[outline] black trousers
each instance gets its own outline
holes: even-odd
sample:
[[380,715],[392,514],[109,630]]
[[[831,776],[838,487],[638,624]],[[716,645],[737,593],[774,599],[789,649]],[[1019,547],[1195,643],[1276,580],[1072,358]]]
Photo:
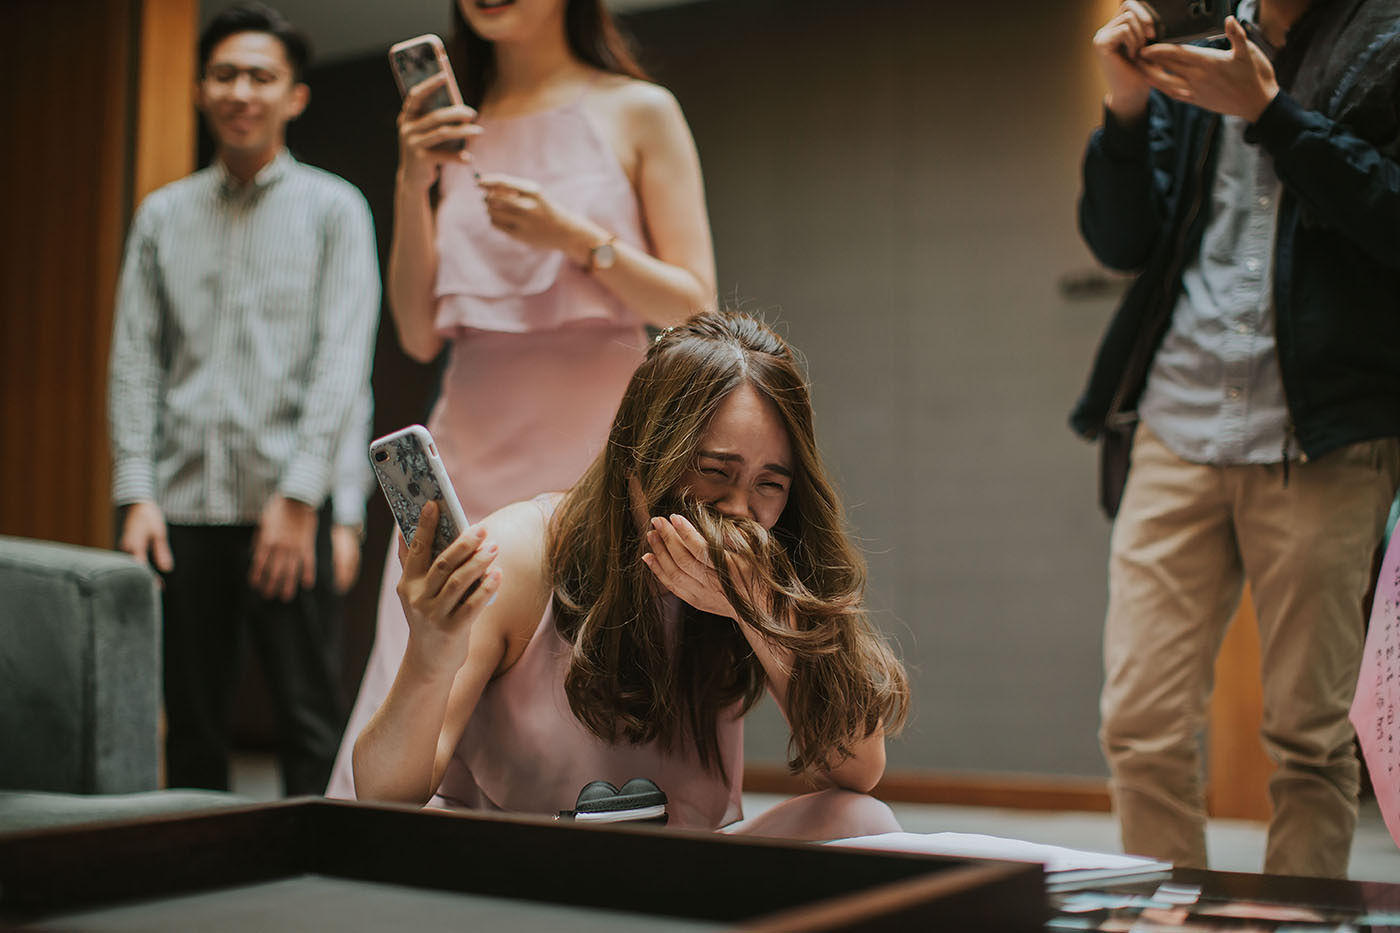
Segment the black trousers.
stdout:
[[317,576],[314,588],[300,588],[291,602],[263,598],[247,583],[255,526],[169,526],[168,533],[175,569],[164,578],[164,683],[167,726],[167,782],[170,787],[229,788],[230,720],[245,636],[249,636],[266,675],[278,721],[280,759],[284,790],[289,795],[324,794],[345,721],[340,688],[340,628],[332,575],[329,508],[321,510],[316,543]]

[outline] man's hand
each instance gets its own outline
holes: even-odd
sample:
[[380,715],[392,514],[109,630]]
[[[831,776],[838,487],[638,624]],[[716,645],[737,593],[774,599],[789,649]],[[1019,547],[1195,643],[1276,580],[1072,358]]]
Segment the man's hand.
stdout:
[[1122,123],[1134,122],[1145,113],[1151,87],[1140,66],[1139,56],[1155,36],[1154,20],[1139,0],[1126,0],[1120,7],[1118,13],[1095,34],[1093,44],[1108,89],[1104,104]]
[[299,587],[308,588],[314,586],[316,573],[315,542],[317,526],[317,511],[311,506],[275,493],[263,508],[254,542],[248,583],[265,598],[291,602]]
[[167,573],[173,570],[173,558],[169,547],[166,524],[159,506],[153,502],[136,502],[126,508],[119,547],[123,551],[149,564],[160,572]]
[[358,576],[361,557],[361,544],[359,527],[340,524],[335,524],[331,529],[332,560],[335,592],[341,595],[347,593],[354,584]]
[[1265,53],[1249,39],[1237,19],[1232,16],[1226,19],[1226,32],[1230,45],[1229,50],[1162,44],[1150,46],[1140,52],[1143,72],[1153,87],[1177,100],[1218,113],[1240,117],[1250,123],[1255,122],[1279,91],[1274,69]]

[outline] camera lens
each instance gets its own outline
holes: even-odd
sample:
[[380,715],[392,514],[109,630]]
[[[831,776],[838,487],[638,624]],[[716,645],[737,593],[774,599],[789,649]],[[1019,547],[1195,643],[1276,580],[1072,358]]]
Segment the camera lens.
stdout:
[[375,452],[374,457],[376,462],[383,462],[388,459],[388,455],[386,451],[381,450]]

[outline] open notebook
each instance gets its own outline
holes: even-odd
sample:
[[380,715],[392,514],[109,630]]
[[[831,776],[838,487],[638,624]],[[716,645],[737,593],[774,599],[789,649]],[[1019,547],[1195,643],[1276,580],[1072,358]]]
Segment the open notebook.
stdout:
[[1171,863],[1139,857],[1087,851],[986,835],[950,832],[925,834],[898,832],[836,840],[826,844],[863,848],[915,852],[948,856],[1038,862],[1045,866],[1047,890],[1060,891],[1130,881],[1140,881],[1169,876],[1172,869]]

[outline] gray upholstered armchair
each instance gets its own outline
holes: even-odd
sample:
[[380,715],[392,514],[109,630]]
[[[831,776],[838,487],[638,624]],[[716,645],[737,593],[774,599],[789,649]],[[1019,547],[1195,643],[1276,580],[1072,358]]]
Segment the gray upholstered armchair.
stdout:
[[0,831],[199,807],[238,800],[230,795],[185,791],[156,791],[159,785],[160,612],[156,578],[148,568],[117,552],[0,536]]

